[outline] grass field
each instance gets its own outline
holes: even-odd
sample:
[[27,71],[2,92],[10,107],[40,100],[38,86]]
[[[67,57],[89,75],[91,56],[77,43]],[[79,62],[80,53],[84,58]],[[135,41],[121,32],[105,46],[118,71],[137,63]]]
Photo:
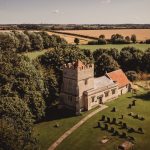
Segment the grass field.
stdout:
[[[84,49],[91,49],[89,50],[93,51],[99,48],[115,48],[119,50],[120,50],[124,47],[132,46],[142,50],[143,51],[148,50],[146,49],[150,48],[150,44],[129,44],[131,45],[127,44],[117,45],[111,44],[107,44],[109,45],[79,45],[79,48]],[[52,50],[50,49],[46,50],[37,51],[25,53],[23,54],[27,56],[32,60],[35,59],[39,56],[45,54],[43,53],[50,51],[48,50]]]
[[122,34],[124,36],[132,36],[130,35],[135,34],[137,36],[137,40],[141,40],[139,41],[143,40],[150,39],[150,29],[119,29],[121,30],[117,29],[113,29],[115,30],[64,30],[59,32],[61,32],[72,33],[80,35],[84,35],[94,37],[98,37],[102,34],[104,34],[106,38],[106,39],[110,39],[111,35],[118,33],[118,34]]
[[[56,140],[66,131],[71,128],[71,127],[77,123],[84,117],[92,111],[94,111],[93,110],[86,112],[85,112],[80,116],[76,116],[69,111],[63,110],[57,110],[55,107],[52,111],[51,109],[49,113],[49,118],[45,121],[41,123],[36,124],[34,128],[34,134],[37,138],[39,141],[39,146],[41,150],[47,150],[50,145]],[[57,123],[61,126],[58,128],[54,127],[56,124]],[[97,109],[96,107],[94,110]]]
[[148,50],[146,49],[150,48],[150,44],[122,44],[118,45],[117,43],[117,45],[113,44],[109,44],[105,45],[80,45],[78,46],[82,49],[89,49],[93,51],[99,48],[115,48],[119,50],[120,50],[125,47],[129,47],[128,46],[132,47],[132,46],[139,49],[143,51]]
[[[116,100],[106,104],[110,107],[106,109],[101,112],[100,112],[89,120],[66,139],[63,143],[59,145],[58,150],[70,150],[70,145],[72,145],[71,150],[116,150],[116,147],[126,140],[118,137],[120,136],[112,136],[110,132],[99,128],[97,128],[97,123],[101,118],[102,114],[111,118],[116,117],[118,122],[120,120],[128,124],[126,125],[135,129],[137,129],[141,126],[144,130],[144,134],[134,133],[128,133],[127,130],[125,129],[120,129],[120,127],[116,125],[109,125],[109,128],[113,126],[115,129],[119,131],[119,133],[126,132],[126,134],[135,138],[135,150],[149,150],[150,129],[149,127],[150,121],[150,116],[149,118],[150,110],[150,98],[149,100],[144,97],[140,96],[140,94],[138,98],[133,98],[136,99],[137,100],[136,105],[135,107],[131,109],[127,109],[127,106],[131,103],[133,99],[131,95],[132,94],[127,94],[123,96],[122,96]],[[133,118],[127,115],[131,112],[138,114],[145,117],[145,120],[143,121],[138,120]],[[105,136],[109,136],[110,140],[107,144],[103,144],[99,141]],[[114,106],[117,108],[117,112],[111,112],[111,111]],[[118,118],[121,116],[122,113],[124,115],[124,119],[122,120]]]
[[[108,103],[106,104],[110,107],[100,112],[89,120],[67,138],[63,143],[59,145],[57,149],[60,150],[98,150],[96,149],[103,150],[113,150],[117,145],[122,143],[125,140],[116,136],[112,136],[110,135],[112,134],[107,131],[102,130],[98,128],[96,128],[97,124],[103,114],[104,115],[108,116],[111,118],[116,117],[118,122],[121,119],[117,119],[122,115],[120,114],[124,114],[124,119],[120,121],[126,122],[128,126],[132,127],[135,129],[142,127],[144,130],[144,134],[134,133],[129,133],[124,129],[119,129],[119,126],[115,125],[111,125],[121,133],[123,131],[127,133],[127,135],[133,136],[134,137],[136,142],[135,147],[136,145],[136,150],[142,150],[140,149],[148,150],[149,146],[150,132],[149,123],[150,125],[150,116],[149,118],[150,110],[150,100],[143,96],[140,97],[141,91],[138,96],[139,97],[133,98],[132,96],[129,92],[128,94],[122,96],[116,100]],[[37,138],[38,139],[40,144],[40,149],[45,150],[57,139],[67,130],[70,128],[82,118],[90,112],[85,113],[81,116],[66,116],[70,114],[66,112],[67,115],[65,115],[61,112],[55,112],[55,116],[53,113],[49,113],[54,117],[42,123],[36,124],[34,128],[34,133]],[[145,120],[143,121],[138,120],[128,116],[129,115],[127,114],[131,112],[138,114],[145,117]],[[109,144],[101,144],[100,141],[103,137],[103,136],[107,136],[111,138],[111,140],[107,143]],[[127,106],[131,103],[133,99],[137,99],[136,105],[135,107],[131,109],[127,109]],[[111,112],[111,110],[114,106],[117,108],[117,112]],[[55,122],[59,123],[60,127],[56,128],[53,126],[57,123]]]

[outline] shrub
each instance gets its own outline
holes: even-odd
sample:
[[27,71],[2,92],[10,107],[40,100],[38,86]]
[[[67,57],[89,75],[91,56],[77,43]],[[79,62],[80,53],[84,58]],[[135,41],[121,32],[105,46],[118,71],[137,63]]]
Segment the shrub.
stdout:
[[100,38],[98,40],[98,45],[106,45],[107,43],[108,42],[104,39]]
[[75,38],[74,41],[74,42],[77,46],[80,42],[79,38]]
[[98,41],[90,41],[89,40],[88,45],[98,45]]

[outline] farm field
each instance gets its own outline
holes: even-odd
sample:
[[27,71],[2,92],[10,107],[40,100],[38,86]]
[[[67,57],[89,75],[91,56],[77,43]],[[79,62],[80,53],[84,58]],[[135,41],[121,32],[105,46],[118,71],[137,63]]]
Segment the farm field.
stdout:
[[91,49],[89,50],[93,51],[100,48],[107,48],[105,49],[110,48],[115,48],[119,50],[120,50],[125,47],[130,47],[128,46],[133,47],[134,47],[139,49],[143,51],[148,50],[146,49],[150,48],[150,44],[116,44],[118,45],[112,44],[109,44],[105,45],[79,45],[79,48],[84,49]]
[[106,39],[110,39],[111,37],[111,35],[118,33],[118,34],[122,34],[124,36],[132,36],[130,35],[135,34],[137,36],[137,40],[139,41],[143,40],[150,39],[150,29],[119,29],[121,30],[117,29],[113,29],[115,30],[67,30],[59,31],[59,32],[74,33],[72,34],[84,35],[93,37],[97,37],[97,38],[102,34],[104,34],[106,38]]
[[[122,138],[119,138],[119,136],[112,136],[110,132],[99,128],[97,128],[97,122],[101,119],[102,115],[104,115],[111,118],[112,119],[113,117],[117,118],[117,121],[121,121],[127,123],[127,126],[131,127],[137,130],[140,127],[142,127],[144,131],[144,134],[134,133],[128,133],[126,129],[122,129],[117,125],[108,124],[110,130],[110,127],[114,127],[120,133],[124,132],[129,136],[131,136],[135,138],[135,147],[133,147],[137,150],[149,150],[150,129],[149,127],[150,121],[150,116],[149,118],[150,111],[149,106],[150,108],[150,98],[149,101],[147,96],[147,98],[139,94],[143,94],[139,92],[136,98],[135,97],[133,98],[131,94],[129,93],[127,94],[122,96],[116,100],[108,103],[106,104],[110,107],[100,112],[93,117],[89,120],[82,126],[79,128],[73,133],[62,143],[58,146],[57,150],[70,150],[70,145],[72,145],[71,150],[98,150],[96,149],[103,150],[116,150],[116,147],[126,140]],[[145,121],[141,121],[132,117],[127,115],[131,112],[145,117]],[[132,103],[133,99],[134,99],[138,100],[136,102],[136,106],[133,108],[129,109],[127,108],[130,103]],[[109,140],[108,143],[104,144],[101,143],[101,139],[102,140],[104,136],[106,136],[110,138],[110,142]],[[111,112],[111,111],[114,106],[115,108],[116,106],[117,112]],[[124,119],[119,119],[122,114],[124,115]],[[101,125],[105,125],[102,123],[101,121]]]
[[69,44],[74,44],[74,40],[75,38],[79,38],[80,40],[80,44],[87,44],[89,40],[90,42],[91,40],[92,39],[84,38],[83,38],[79,36],[73,36],[69,35],[61,34],[50,32],[48,32],[50,36],[51,35],[54,34],[60,36],[60,37],[65,39]]

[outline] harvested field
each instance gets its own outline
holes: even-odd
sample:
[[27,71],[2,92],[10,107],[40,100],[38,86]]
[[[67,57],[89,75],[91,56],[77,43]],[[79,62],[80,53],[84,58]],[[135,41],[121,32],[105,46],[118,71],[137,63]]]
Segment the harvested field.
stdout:
[[60,32],[71,33],[80,35],[84,35],[94,37],[99,37],[99,35],[104,34],[106,38],[106,39],[110,39],[111,35],[114,34],[119,33],[117,34],[122,34],[124,36],[132,36],[130,35],[135,34],[137,36],[137,40],[141,41],[142,40],[150,39],[150,29],[114,29],[112,30],[68,30],[58,31]]
[[54,34],[59,36],[63,38],[70,44],[74,44],[74,40],[75,38],[79,38],[80,40],[80,44],[87,44],[89,40],[90,42],[91,40],[92,39],[84,38],[83,38],[79,36],[73,36],[69,35],[61,34],[51,32],[47,32],[51,35]]

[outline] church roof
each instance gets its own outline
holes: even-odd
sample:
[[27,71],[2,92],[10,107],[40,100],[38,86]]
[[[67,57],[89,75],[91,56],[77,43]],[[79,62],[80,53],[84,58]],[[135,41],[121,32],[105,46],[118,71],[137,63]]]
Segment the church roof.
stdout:
[[95,78],[94,79],[94,89],[106,87],[111,85],[114,84],[113,80],[110,79],[106,76],[101,76],[103,77]]
[[130,83],[130,82],[123,71],[121,69],[108,73],[106,73],[107,76],[114,81],[116,81],[118,84],[119,88],[120,88]]

